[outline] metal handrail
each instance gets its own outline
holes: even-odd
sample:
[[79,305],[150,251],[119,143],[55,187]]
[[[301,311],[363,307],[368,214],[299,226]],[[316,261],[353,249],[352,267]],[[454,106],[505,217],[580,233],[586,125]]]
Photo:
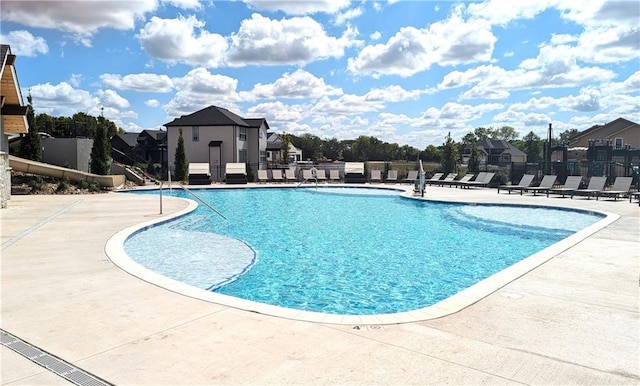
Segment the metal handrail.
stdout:
[[[194,197],[199,201],[221,217],[226,220],[227,218],[220,212],[189,189],[181,184],[176,184],[185,191],[192,195]],[[160,187],[160,214],[162,214],[162,190],[163,182],[161,182]]]

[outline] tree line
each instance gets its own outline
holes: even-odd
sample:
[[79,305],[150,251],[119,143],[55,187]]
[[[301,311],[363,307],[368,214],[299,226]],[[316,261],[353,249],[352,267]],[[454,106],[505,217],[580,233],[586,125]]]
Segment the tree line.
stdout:
[[[282,136],[303,152],[303,159],[308,159],[314,162],[331,161],[335,160],[349,162],[384,161],[394,161],[403,160],[407,161],[442,162],[443,157],[452,158],[455,162],[459,162],[460,156],[466,148],[471,148],[471,153],[478,143],[487,139],[505,140],[528,155],[528,162],[536,162],[540,160],[544,144],[547,140],[541,138],[532,131],[519,140],[519,133],[512,127],[505,126],[498,128],[490,128],[479,127],[463,136],[462,140],[457,142],[447,135],[441,146],[429,145],[421,150],[408,145],[401,146],[395,143],[384,142],[372,136],[360,136],[353,140],[323,139],[313,134],[304,134],[299,137],[288,133]],[[559,137],[552,140],[552,146],[565,142],[573,135],[577,134],[578,130],[572,129],[561,133]]]

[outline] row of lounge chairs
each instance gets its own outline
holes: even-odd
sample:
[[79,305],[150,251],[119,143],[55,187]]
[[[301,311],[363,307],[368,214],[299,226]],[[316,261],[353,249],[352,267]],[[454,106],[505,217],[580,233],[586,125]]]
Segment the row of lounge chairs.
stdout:
[[531,174],[524,174],[519,183],[515,185],[502,185],[498,187],[498,194],[501,190],[506,191],[510,194],[513,191],[519,191],[521,196],[525,192],[531,192],[534,196],[538,193],[546,193],[547,197],[551,194],[562,195],[562,198],[569,194],[572,199],[575,196],[585,196],[589,199],[594,196],[597,200],[601,197],[608,197],[616,199],[632,194],[630,190],[632,181],[632,177],[616,177],[613,186],[609,189],[605,189],[607,177],[592,176],[589,180],[588,186],[583,189],[579,188],[582,180],[582,176],[568,176],[563,186],[556,186],[557,176],[553,175],[545,175],[538,186],[532,186],[533,181],[535,176]]
[[[331,182],[337,182],[342,181],[339,169],[302,169],[302,182],[306,181]],[[274,169],[270,170],[257,170],[257,178],[259,182],[293,182],[298,181],[294,171],[290,169],[285,169],[283,175],[283,170],[279,169]],[[407,177],[401,180],[398,179],[398,170],[389,170],[384,182],[388,183],[407,182],[414,182],[418,177],[418,171],[410,171]],[[364,171],[345,169],[344,181],[350,183],[363,183],[367,181],[364,175]],[[381,170],[371,170],[368,182],[383,182]]]
[[444,176],[444,173],[436,173],[430,178],[425,181],[426,184],[431,185],[455,187],[465,188],[476,187],[487,187],[494,177],[496,173],[494,172],[481,172],[476,175],[474,174],[467,174],[457,180],[454,178],[458,175],[455,173],[450,173]]

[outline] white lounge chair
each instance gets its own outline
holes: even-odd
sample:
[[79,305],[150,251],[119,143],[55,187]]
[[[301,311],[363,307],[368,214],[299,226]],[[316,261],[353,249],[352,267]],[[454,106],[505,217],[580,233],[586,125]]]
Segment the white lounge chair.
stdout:
[[333,182],[334,181],[340,181],[340,174],[338,169],[330,169],[329,174],[329,180]]
[[345,174],[344,179],[345,183],[366,183],[366,177],[364,171],[365,167],[363,162],[345,162]]
[[272,180],[275,182],[284,182],[282,170],[280,169],[272,169]]
[[407,177],[402,181],[412,183],[418,178],[418,170],[413,170],[409,171]]
[[371,169],[370,174],[369,182],[381,182],[382,179],[380,170],[372,170]]
[[269,180],[268,174],[267,170],[258,170],[257,173],[257,177],[259,182],[268,182]]
[[395,183],[397,182],[398,175],[398,171],[396,170],[389,170],[387,174],[387,177],[385,182],[390,183],[392,182]]
[[244,163],[227,163],[225,172],[226,184],[247,184],[247,179],[246,164]]

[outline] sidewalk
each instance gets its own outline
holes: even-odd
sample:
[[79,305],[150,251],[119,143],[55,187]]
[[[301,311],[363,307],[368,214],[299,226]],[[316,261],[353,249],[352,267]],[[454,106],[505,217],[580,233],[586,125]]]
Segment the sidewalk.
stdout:
[[[13,196],[7,209],[0,211],[2,231],[1,288],[2,329],[111,383],[135,385],[182,384],[510,384],[640,384],[639,274],[640,262],[640,209],[627,201],[567,199],[498,194],[492,189],[462,189],[429,187],[426,197],[433,199],[554,205],[612,212],[621,216],[617,221],[501,289],[460,312],[434,320],[383,326],[356,326],[303,322],[269,316],[190,298],[139,280],[112,264],[103,250],[108,239],[124,228],[160,217],[158,197],[114,193],[78,196]],[[1,384],[69,384],[64,379],[1,346]],[[162,209],[165,215],[187,208],[185,202],[165,196]]]

